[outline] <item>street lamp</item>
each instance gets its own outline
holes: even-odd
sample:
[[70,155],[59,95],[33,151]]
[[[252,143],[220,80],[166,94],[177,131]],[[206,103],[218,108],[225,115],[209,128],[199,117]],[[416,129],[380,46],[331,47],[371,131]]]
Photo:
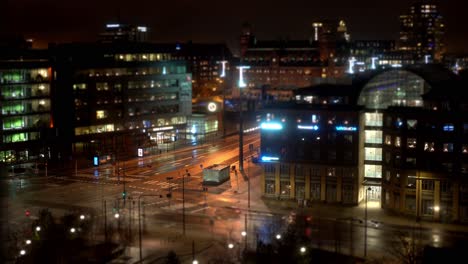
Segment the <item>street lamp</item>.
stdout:
[[243,238],[244,236],[244,251],[248,250],[247,249],[247,238],[246,234],[247,235],[246,231],[242,231],[241,234]]
[[303,255],[306,251],[306,249],[303,245],[300,249],[300,251]]
[[239,79],[238,83],[239,91],[239,169],[242,173],[243,171],[243,121],[242,114],[243,110],[242,103],[242,88],[245,88],[247,85],[244,81],[243,75],[244,69],[248,69],[251,67],[249,66],[238,66],[239,72]]
[[367,223],[368,211],[367,213],[368,205],[368,193],[371,189],[371,187],[367,187],[365,193],[365,218],[364,225],[365,223],[364,234],[364,257],[367,257]]
[[277,240],[280,240],[281,238],[281,234],[277,234],[276,237]]

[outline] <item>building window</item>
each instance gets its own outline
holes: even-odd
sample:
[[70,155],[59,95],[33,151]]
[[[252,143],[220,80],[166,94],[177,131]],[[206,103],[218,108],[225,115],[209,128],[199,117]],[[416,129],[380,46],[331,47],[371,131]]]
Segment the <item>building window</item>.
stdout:
[[365,164],[364,167],[365,169],[364,174],[365,172],[365,177],[376,178],[381,178],[382,176],[382,166],[380,165],[375,165]]
[[97,110],[96,113],[96,119],[104,119],[108,117],[108,112],[105,110]]
[[423,199],[422,202],[422,214],[427,215],[433,215],[434,211],[433,206],[434,203],[433,200]]
[[467,154],[468,152],[468,144],[463,144],[462,147],[462,153]]
[[289,170],[290,166],[286,164],[281,164],[280,167],[280,175],[282,176],[284,175],[287,176],[285,175],[289,176]]
[[443,127],[443,131],[448,132],[454,131],[454,125],[450,123],[446,124],[444,124]]
[[433,191],[434,189],[434,181],[432,180],[422,180],[422,190]]
[[385,181],[390,182],[391,178],[391,172],[390,171],[386,171],[385,177]]
[[416,148],[416,138],[408,138],[407,141],[407,148]]
[[275,165],[273,164],[266,164],[264,168],[265,168],[265,173],[268,174],[275,174]]
[[391,135],[386,135],[385,138],[385,144],[387,145],[391,145],[391,141],[392,143],[391,139]]
[[380,148],[370,148],[366,147],[365,150],[365,160],[378,161],[382,161],[382,149]]
[[443,146],[443,152],[453,152],[453,143],[444,143]]
[[281,181],[280,184],[280,195],[283,196],[288,196],[289,198],[291,190],[291,186],[289,181]]
[[416,129],[417,125],[417,120],[407,120],[407,126],[408,130],[412,130]]
[[407,180],[407,184],[406,187],[409,188],[413,189],[416,188],[416,176],[408,176]]
[[334,177],[336,176],[336,169],[334,168],[327,168],[327,176]]
[[450,182],[446,180],[440,182],[440,189],[441,193],[446,194],[451,194],[452,190],[452,186]]
[[352,144],[353,142],[353,135],[344,135],[344,143],[347,144]]
[[400,147],[401,145],[401,138],[397,136],[395,139],[395,147]]
[[376,144],[382,144],[382,131],[374,130],[366,130],[365,133],[365,143]]
[[310,187],[310,199],[312,200],[319,201],[321,198],[321,186],[320,182],[311,182]]
[[429,152],[434,152],[434,151],[435,147],[434,149],[435,143],[433,142],[425,142],[424,147],[424,151]]
[[412,157],[407,157],[406,160],[406,166],[412,168],[415,166],[416,166],[416,158]]
[[415,212],[416,210],[416,197],[413,195],[407,195],[405,201],[405,209],[411,212]]
[[275,182],[273,181],[265,181],[265,193],[268,194],[275,194]]
[[381,127],[383,124],[383,114],[379,113],[365,113],[365,125],[368,126],[377,126]]

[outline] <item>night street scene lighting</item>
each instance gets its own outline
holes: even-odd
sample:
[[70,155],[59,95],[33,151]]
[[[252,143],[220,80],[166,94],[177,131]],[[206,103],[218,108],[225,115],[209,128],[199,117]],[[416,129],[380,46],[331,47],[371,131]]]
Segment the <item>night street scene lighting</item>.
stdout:
[[468,228],[468,29],[463,22],[468,2],[400,0],[373,5],[358,1],[351,6],[343,0],[286,2],[276,5],[241,0],[230,6],[209,0],[186,4],[150,1],[130,2],[104,0],[94,3],[50,0],[45,3],[6,1],[0,21],[0,159],[2,263],[420,263],[458,263],[467,258]]

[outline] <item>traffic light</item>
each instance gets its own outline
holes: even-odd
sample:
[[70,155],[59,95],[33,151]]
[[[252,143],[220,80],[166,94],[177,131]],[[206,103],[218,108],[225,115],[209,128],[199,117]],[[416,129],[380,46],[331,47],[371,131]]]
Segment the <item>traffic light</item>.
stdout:
[[28,217],[30,216],[30,210],[26,209],[28,210],[25,210],[25,216]]
[[126,197],[126,191],[123,191],[122,194],[122,198],[125,199]]
[[100,156],[96,155],[94,156],[93,157],[93,165],[95,166],[99,166],[99,157]]

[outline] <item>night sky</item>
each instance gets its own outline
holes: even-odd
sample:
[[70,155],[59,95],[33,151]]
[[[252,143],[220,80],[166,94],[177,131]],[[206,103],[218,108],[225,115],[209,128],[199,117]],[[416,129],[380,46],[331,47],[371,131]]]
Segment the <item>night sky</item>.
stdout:
[[[276,39],[280,37],[288,37],[292,39],[307,39],[311,31],[311,23],[322,18],[340,18],[346,21],[352,39],[398,39],[399,15],[406,12],[414,0],[390,0],[386,1],[374,0],[241,0],[233,1],[211,0],[130,0],[81,0],[77,1],[67,0],[2,0],[0,4],[0,34],[20,34],[35,39],[35,47],[46,47],[48,42],[95,41],[99,33],[103,31],[106,22],[117,22],[118,16],[123,23],[147,25],[150,29],[150,40],[158,42],[188,41],[201,42],[227,42],[231,48],[236,49],[242,23],[248,21],[252,25],[254,33],[258,39]],[[466,21],[468,6],[468,0],[441,0],[436,2],[445,19],[446,29],[446,41],[449,52],[461,52],[468,53],[468,25]]]

